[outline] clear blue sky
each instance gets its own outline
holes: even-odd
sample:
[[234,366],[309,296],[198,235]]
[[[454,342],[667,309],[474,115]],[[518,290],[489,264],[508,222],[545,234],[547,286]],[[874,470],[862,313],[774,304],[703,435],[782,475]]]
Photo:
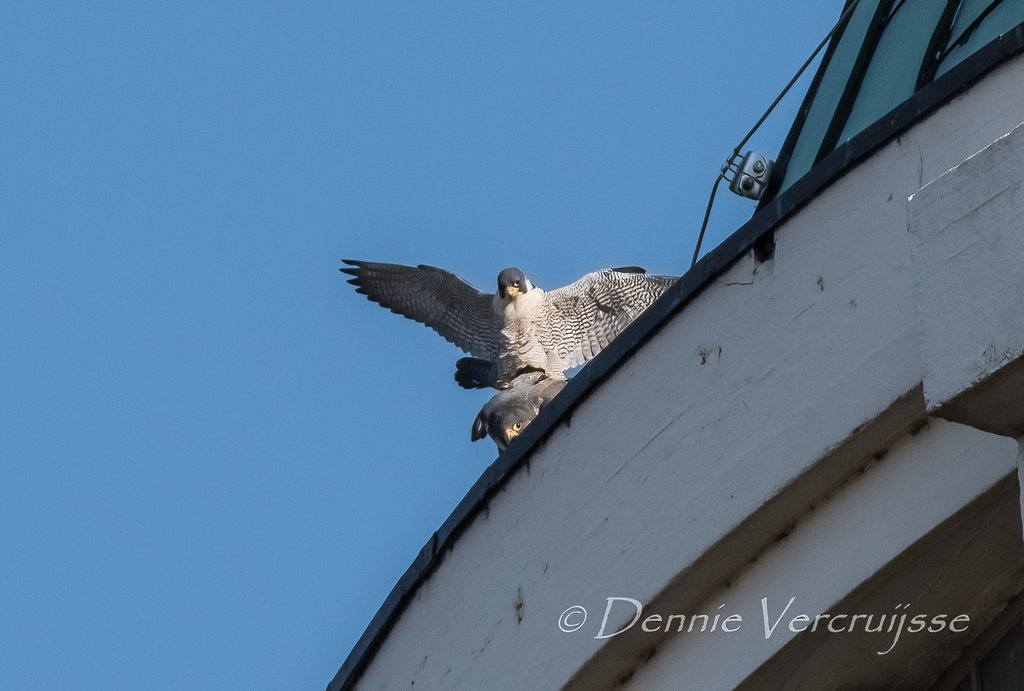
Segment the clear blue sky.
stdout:
[[[358,297],[337,271],[341,257],[443,266],[488,289],[504,266],[518,265],[541,287],[558,287],[595,268],[632,263],[672,275],[684,271],[717,167],[839,15],[840,1],[425,3],[7,2],[0,17],[0,688],[323,689],[410,560],[496,454],[492,443],[469,444],[470,422],[489,394],[458,390],[450,379],[457,351],[430,332]],[[712,247],[750,215],[753,203],[721,195],[706,247]],[[751,145],[776,153],[800,99],[792,95]]]

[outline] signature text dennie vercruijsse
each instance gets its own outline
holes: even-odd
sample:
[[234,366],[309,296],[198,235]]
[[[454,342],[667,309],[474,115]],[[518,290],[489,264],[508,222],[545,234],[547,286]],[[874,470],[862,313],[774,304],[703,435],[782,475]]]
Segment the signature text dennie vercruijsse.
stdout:
[[[793,606],[797,599],[794,595],[780,608],[769,603],[769,597],[761,598],[761,623],[765,640],[770,640],[780,629],[797,634],[807,631],[836,634],[859,632],[885,635],[889,647],[877,651],[877,655],[885,655],[893,650],[903,634],[940,633],[947,630],[957,634],[966,631],[970,623],[969,615],[929,614],[912,614],[908,612],[911,604],[897,604],[891,613],[874,614],[822,613],[814,614],[796,613]],[[638,630],[647,633],[709,633],[714,632],[733,633],[741,630],[744,621],[742,614],[723,612],[725,604],[720,605],[712,614],[649,614],[644,618],[644,604],[633,598],[616,596],[607,598],[603,619],[595,639],[608,639],[640,626]],[[579,631],[587,621],[587,611],[581,606],[575,605],[565,610],[559,618],[558,625],[563,632]],[[621,625],[609,627],[609,621],[624,621],[626,617],[630,620]]]

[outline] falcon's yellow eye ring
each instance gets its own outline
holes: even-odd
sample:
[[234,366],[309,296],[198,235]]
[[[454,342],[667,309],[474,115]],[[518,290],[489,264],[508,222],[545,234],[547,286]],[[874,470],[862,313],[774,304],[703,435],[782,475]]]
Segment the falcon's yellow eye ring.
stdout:
[[513,430],[517,432],[521,431],[524,425],[520,422],[516,422],[512,427]]

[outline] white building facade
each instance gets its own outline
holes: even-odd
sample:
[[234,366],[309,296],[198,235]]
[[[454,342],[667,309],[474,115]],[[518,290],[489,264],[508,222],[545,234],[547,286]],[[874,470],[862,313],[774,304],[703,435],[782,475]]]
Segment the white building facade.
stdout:
[[1020,481],[1024,444],[1024,34],[1024,2],[860,1],[830,46],[757,213],[581,372],[481,479],[420,553],[328,688],[813,689],[876,688],[992,690],[1024,688],[1024,551]]

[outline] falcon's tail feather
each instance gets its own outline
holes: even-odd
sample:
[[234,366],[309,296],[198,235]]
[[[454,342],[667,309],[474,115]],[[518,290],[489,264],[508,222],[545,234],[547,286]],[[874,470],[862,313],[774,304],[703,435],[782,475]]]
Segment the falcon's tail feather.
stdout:
[[471,441],[474,442],[486,438],[488,435],[487,422],[484,410],[481,410],[474,421],[471,434]]

